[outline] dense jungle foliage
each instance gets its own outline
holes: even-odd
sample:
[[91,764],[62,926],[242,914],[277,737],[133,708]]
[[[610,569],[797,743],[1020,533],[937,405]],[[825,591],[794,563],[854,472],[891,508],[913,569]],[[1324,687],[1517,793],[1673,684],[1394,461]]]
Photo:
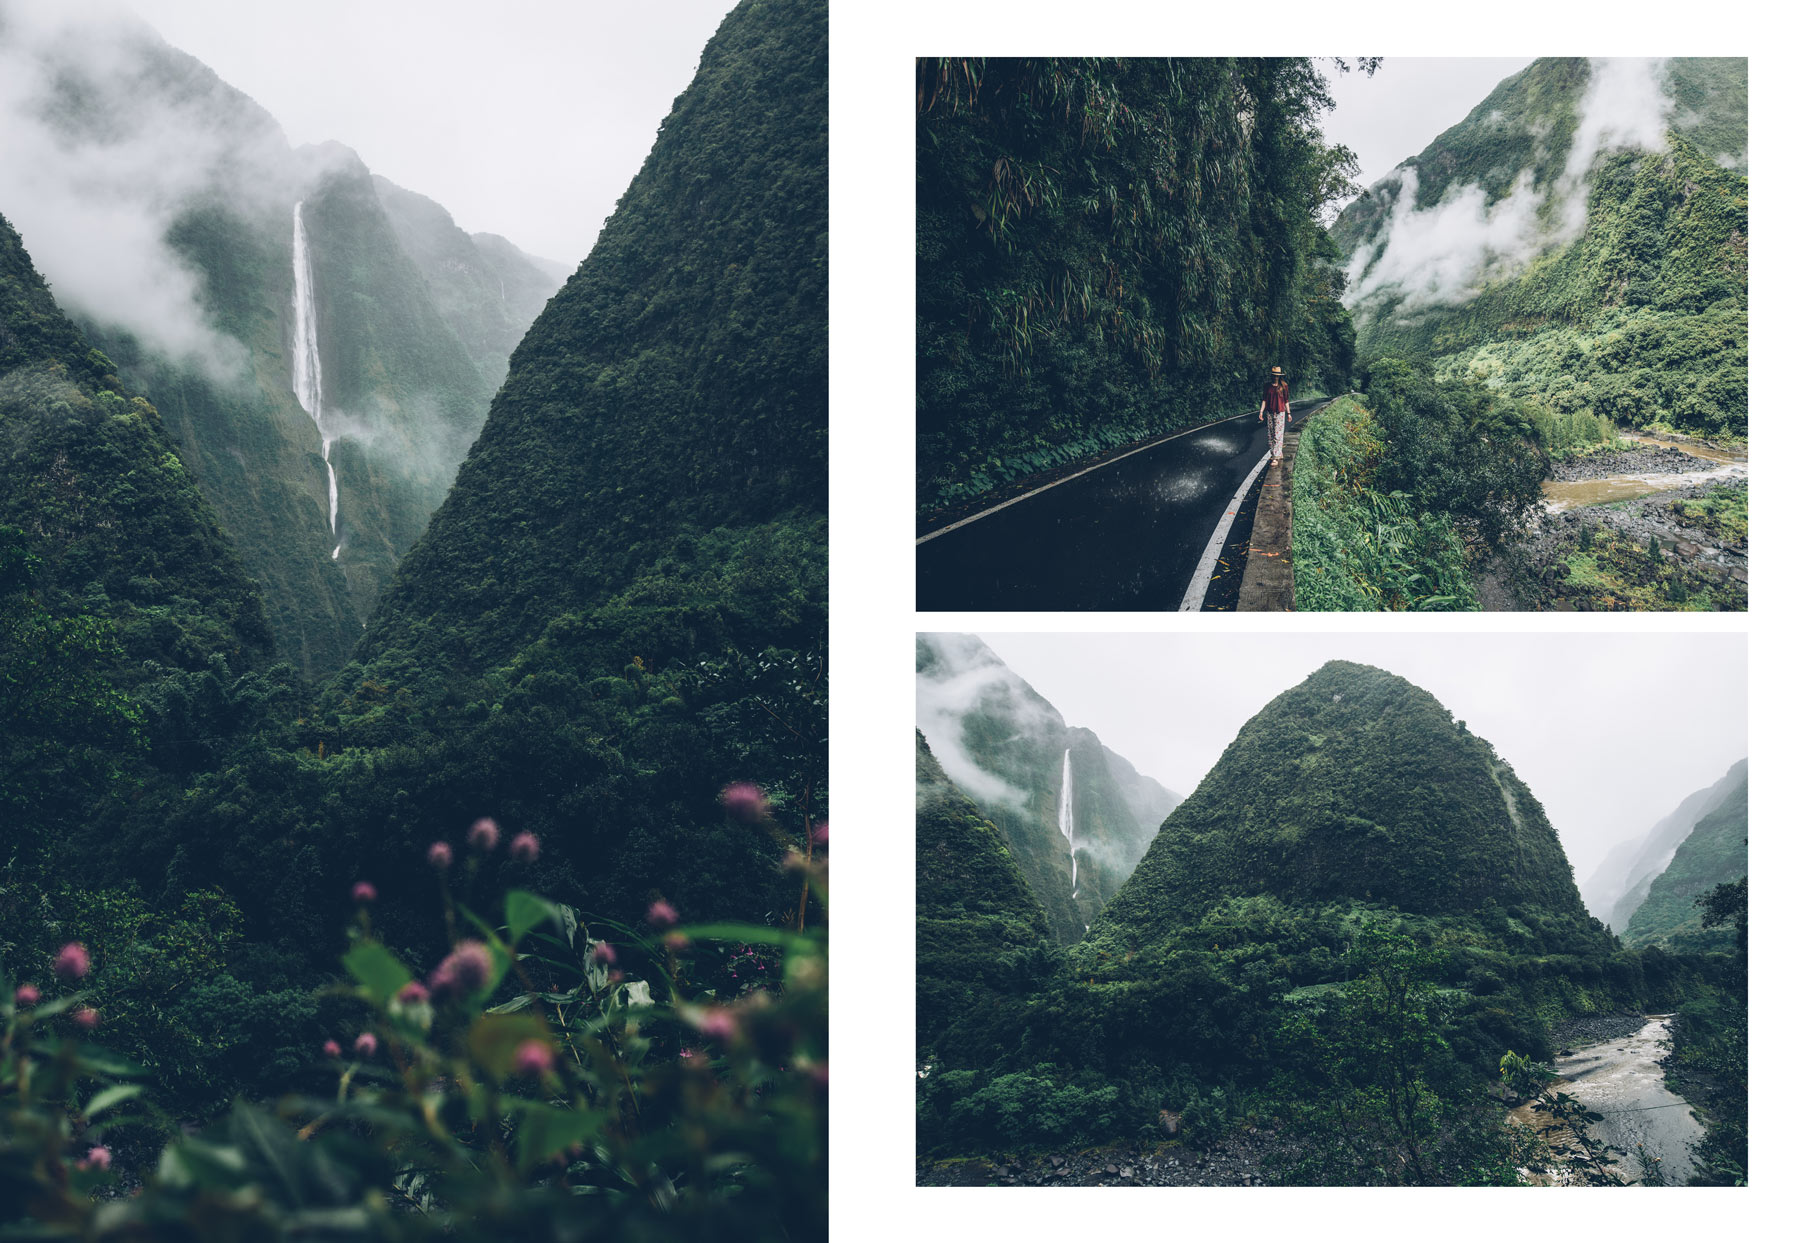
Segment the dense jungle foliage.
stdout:
[[1341,391],[1355,351],[1336,250],[1319,222],[1325,204],[1353,192],[1354,156],[1323,142],[1315,119],[1331,104],[1327,79],[1308,58],[925,59],[917,64],[917,370],[918,504],[924,510],[1093,451],[1255,406],[1270,366],[1280,364],[1301,390]]
[[1287,902],[1368,901],[1426,914],[1479,911],[1487,904],[1532,906],[1562,917],[1584,912],[1560,844],[1537,801],[1487,743],[1473,735],[1430,695],[1402,679],[1370,667],[1335,660],[1275,699],[1245,725],[1195,792],[1167,818],[1139,866],[1094,926],[1132,944],[1178,942],[1205,911],[1227,897],[1263,894]]
[[[1334,661],[1251,721],[1192,798],[1172,815],[1131,880],[1085,939],[1062,950],[1032,945],[1024,915],[1011,915],[1012,936],[982,956],[964,915],[955,947],[973,953],[948,985],[938,977],[959,959],[942,952],[920,994],[966,1002],[920,1029],[921,1071],[916,1100],[921,1152],[942,1157],[1165,1139],[1175,1130],[1190,1147],[1260,1132],[1265,1172],[1284,1183],[1517,1184],[1521,1167],[1549,1160],[1535,1137],[1505,1125],[1501,1065],[1550,1059],[1553,1026],[1579,1016],[1658,1006],[1697,1016],[1685,1029],[1696,1065],[1742,1069],[1743,1045],[1719,1034],[1742,971],[1728,956],[1625,949],[1580,905],[1554,832],[1511,770],[1422,691],[1379,671]],[[957,910],[952,878],[921,855],[934,909]],[[921,822],[947,834],[941,803],[921,800]],[[1210,816],[1223,827],[1208,849],[1196,827]],[[1730,1116],[1730,1085],[1724,1075],[1719,1117]]]
[[1033,954],[1050,952],[1050,930],[1041,904],[1033,896],[996,826],[947,778],[921,733],[916,736],[916,912],[917,1038],[920,1049],[929,1050],[949,1028],[992,1005],[994,991],[1009,992],[1009,980],[1028,968],[1021,964]]
[[[823,1237],[826,729],[824,440],[825,4],[747,2],[725,20],[586,273],[562,292],[464,477],[482,501],[453,503],[381,637],[322,687],[276,657],[258,597],[155,413],[60,314],[10,229],[0,230],[0,431],[12,467],[0,477],[0,689],[7,715],[0,786],[8,828],[0,854],[0,948],[9,1111],[0,1122],[0,1203],[76,1233],[156,1229],[198,1238],[222,1212],[249,1238],[324,1227],[365,1238],[456,1228],[469,1236],[610,1231],[609,1237],[716,1237],[724,1213],[748,1237]],[[442,997],[452,925],[490,948],[493,982],[512,970],[523,992],[497,1016],[473,1013],[487,993]],[[346,894],[379,913],[381,957],[341,954]],[[85,1195],[100,1183],[145,1190],[126,1208],[95,1211]],[[360,1023],[382,1056],[322,1063],[320,1048],[355,1046]],[[609,369],[592,367],[582,335],[606,319]],[[646,503],[610,481],[654,475],[666,484]],[[584,922],[610,945],[599,957],[570,930]],[[548,920],[558,953],[520,940]],[[737,454],[728,488],[712,446]],[[503,936],[472,914],[505,911]],[[82,971],[60,970],[79,942]]]
[[[1002,785],[1002,792],[983,791],[975,800],[981,815],[996,827],[1018,869],[1047,915],[1052,936],[1063,944],[1078,940],[1130,873],[1178,797],[1103,745],[1091,730],[1069,727],[1059,712],[974,635],[921,633],[916,640],[916,668],[922,699],[935,698],[940,688],[963,701],[943,726],[956,734],[945,740]],[[1074,849],[1059,826],[1065,754],[1068,759]]]
[[[1520,178],[1544,194],[1537,223],[1547,251],[1512,271],[1491,275],[1468,296],[1418,306],[1397,288],[1363,291],[1354,304],[1361,357],[1407,356],[1442,378],[1473,379],[1556,413],[1586,411],[1628,426],[1663,428],[1710,436],[1743,437],[1747,430],[1747,179],[1744,172],[1746,61],[1678,59],[1667,62],[1665,84],[1672,106],[1666,151],[1607,151],[1583,177],[1565,169],[1592,71],[1585,58],[1540,60],[1502,84],[1461,122],[1401,166],[1417,177],[1416,210],[1428,210],[1473,180],[1490,207],[1516,191]],[[1331,231],[1354,271],[1365,270],[1384,250],[1400,179],[1385,179],[1342,213]],[[1567,194],[1584,195],[1585,219],[1573,240],[1554,241]]]

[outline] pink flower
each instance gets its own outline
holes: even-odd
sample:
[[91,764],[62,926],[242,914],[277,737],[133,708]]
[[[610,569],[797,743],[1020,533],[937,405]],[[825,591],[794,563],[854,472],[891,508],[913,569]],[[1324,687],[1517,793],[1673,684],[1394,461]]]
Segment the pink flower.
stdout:
[[595,963],[615,964],[618,960],[617,950],[604,940],[593,945],[590,956]]
[[691,1058],[693,1054],[692,1050],[688,1048],[681,1048],[679,1055],[682,1058]]
[[83,978],[88,974],[91,964],[89,953],[85,945],[79,942],[70,942],[59,951],[53,966],[54,973],[61,979],[72,980]]
[[665,929],[672,927],[678,920],[679,916],[677,910],[665,900],[658,899],[649,906],[646,913],[646,921],[656,928]]
[[112,1157],[111,1150],[103,1146],[95,1146],[90,1148],[85,1160],[80,1163],[80,1168],[105,1171],[110,1168]]
[[515,859],[529,864],[537,861],[540,854],[540,842],[535,834],[528,832],[521,832],[514,837],[509,848],[511,856]]
[[672,951],[679,951],[687,948],[691,943],[690,937],[679,931],[670,931],[664,938],[665,945]]
[[729,1041],[737,1035],[739,1028],[737,1017],[725,1008],[713,1008],[706,1011],[698,1021],[696,1025],[701,1034],[717,1041]]
[[342,1049],[338,1042],[334,1039],[328,1039],[323,1045],[322,1050],[325,1056],[335,1059],[342,1057]]
[[498,843],[499,831],[497,824],[492,818],[484,817],[475,821],[469,829],[467,838],[468,844],[485,852],[493,850]]
[[352,897],[355,902],[364,904],[376,902],[377,890],[372,884],[366,881],[358,881],[352,887]]
[[413,1004],[422,1003],[428,1000],[430,994],[423,984],[415,980],[407,983],[398,994],[398,1000],[403,1004]]
[[826,845],[828,841],[828,822],[821,822],[815,826],[812,836],[814,844],[820,846]]
[[436,841],[428,848],[427,857],[431,866],[441,871],[446,871],[451,866],[453,859],[453,853],[451,848],[446,842]]
[[815,1083],[822,1089],[828,1088],[828,1063],[821,1062],[812,1067],[810,1074]]
[[21,985],[16,989],[14,997],[15,1005],[19,1007],[27,1007],[36,1005],[41,998],[41,994],[37,988],[31,984],[27,983]]
[[84,1030],[91,1031],[98,1027],[101,1017],[98,1011],[84,1006],[73,1011],[71,1015],[72,1020]]
[[769,812],[769,802],[761,788],[750,782],[739,782],[726,786],[721,792],[720,801],[727,813],[737,819],[751,821],[762,819]]
[[354,1046],[358,1057],[369,1058],[376,1054],[378,1047],[378,1041],[374,1034],[369,1032],[363,1032],[357,1038]]
[[514,1067],[519,1073],[541,1076],[547,1073],[554,1065],[554,1055],[548,1044],[542,1040],[533,1038],[522,1041],[515,1052]]
[[466,995],[486,986],[492,974],[493,966],[487,946],[473,940],[466,940],[459,943],[434,971],[430,979],[430,989],[435,994]]

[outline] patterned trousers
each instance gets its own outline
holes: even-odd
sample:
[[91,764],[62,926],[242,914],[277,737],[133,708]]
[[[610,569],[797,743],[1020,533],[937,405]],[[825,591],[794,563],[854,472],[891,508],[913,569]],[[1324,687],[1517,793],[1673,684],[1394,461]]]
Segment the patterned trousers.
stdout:
[[1269,411],[1266,416],[1268,441],[1271,455],[1278,458],[1283,455],[1285,428],[1289,416],[1283,412]]

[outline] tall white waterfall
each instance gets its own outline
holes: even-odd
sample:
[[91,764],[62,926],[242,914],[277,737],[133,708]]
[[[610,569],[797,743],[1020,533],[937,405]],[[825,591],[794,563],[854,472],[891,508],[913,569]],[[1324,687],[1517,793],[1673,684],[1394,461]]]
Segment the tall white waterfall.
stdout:
[[[321,455],[327,467],[329,518],[333,540],[337,537],[339,496],[335,470],[329,459],[333,439],[326,429],[323,417],[322,376],[318,345],[317,314],[313,291],[312,274],[301,203],[294,205],[294,234],[293,247],[294,281],[293,391],[301,406],[315,422],[322,439]],[[337,559],[343,547],[338,540],[331,556]]]
[[1078,864],[1075,859],[1073,837],[1074,825],[1070,751],[1066,749],[1064,757],[1061,792],[1059,804],[1059,827],[1062,834],[1069,843],[1071,852],[1071,872],[1072,896],[1078,895]]

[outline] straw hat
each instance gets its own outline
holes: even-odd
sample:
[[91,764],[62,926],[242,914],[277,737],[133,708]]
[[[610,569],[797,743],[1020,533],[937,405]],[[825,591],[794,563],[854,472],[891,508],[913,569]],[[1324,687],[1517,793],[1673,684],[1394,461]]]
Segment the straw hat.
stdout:
[[1280,366],[1274,366],[1272,369],[1272,374],[1278,376],[1282,375],[1282,370]]

